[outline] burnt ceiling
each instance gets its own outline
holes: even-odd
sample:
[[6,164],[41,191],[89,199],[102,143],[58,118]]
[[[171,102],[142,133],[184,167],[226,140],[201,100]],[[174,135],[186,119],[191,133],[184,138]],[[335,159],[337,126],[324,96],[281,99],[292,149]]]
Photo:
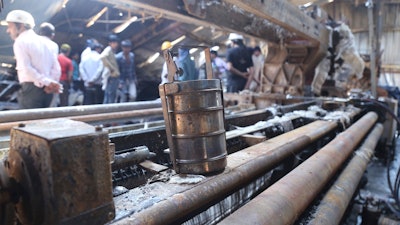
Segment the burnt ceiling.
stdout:
[[[25,9],[34,15],[37,24],[46,21],[55,25],[56,29],[55,41],[59,44],[68,43],[72,46],[73,50],[79,52],[83,50],[85,42],[88,38],[95,38],[105,45],[107,36],[111,33],[115,33],[117,27],[129,20],[129,25],[122,31],[116,34],[122,39],[130,39],[133,45],[138,73],[145,79],[158,79],[163,60],[161,56],[157,57],[154,62],[149,63],[149,58],[159,51],[163,41],[167,40],[171,41],[184,37],[179,44],[186,45],[194,45],[219,46],[222,54],[226,46],[227,38],[230,32],[237,32],[246,36],[248,42],[257,44],[264,42],[281,44],[283,41],[287,44],[298,42],[312,47],[318,45],[318,39],[324,30],[307,15],[299,13],[298,6],[289,4],[304,4],[303,1],[288,1],[270,0],[266,8],[264,1],[210,0],[115,0],[111,1],[105,0],[44,0],[38,1],[4,0],[4,8],[0,13],[0,19],[3,20],[8,12],[14,9]],[[4,34],[0,40],[1,62],[9,62],[12,58],[12,41],[5,34],[6,27],[2,26],[0,31]],[[87,24],[97,15],[98,17],[91,26]],[[321,1],[307,1],[311,2],[323,2]]]

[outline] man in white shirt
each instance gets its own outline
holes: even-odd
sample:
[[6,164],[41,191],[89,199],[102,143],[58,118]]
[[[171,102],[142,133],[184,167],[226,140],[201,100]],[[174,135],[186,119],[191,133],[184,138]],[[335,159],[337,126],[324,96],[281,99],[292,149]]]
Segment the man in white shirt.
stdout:
[[49,107],[53,94],[54,93],[62,93],[62,86],[57,80],[53,79],[60,76],[60,67],[56,55],[53,54],[52,51],[46,43],[45,38],[36,34],[32,29],[35,26],[34,19],[30,13],[22,10],[14,10],[9,12],[6,18],[8,25],[7,32],[14,41],[13,48],[16,60],[16,68],[21,89],[19,90],[18,97],[18,102],[21,109],[36,108],[42,108]]
[[102,74],[104,67],[101,58],[100,53],[103,47],[97,42],[92,45],[90,52],[86,53],[85,57],[81,61],[79,65],[80,76],[84,82],[85,87],[83,105],[97,104],[101,104],[103,100],[103,93],[101,89],[102,85]]

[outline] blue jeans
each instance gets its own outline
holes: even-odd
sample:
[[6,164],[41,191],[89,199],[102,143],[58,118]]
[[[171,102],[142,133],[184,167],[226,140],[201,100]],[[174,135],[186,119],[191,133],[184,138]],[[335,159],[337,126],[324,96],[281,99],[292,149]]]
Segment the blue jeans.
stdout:
[[119,78],[115,77],[109,77],[107,83],[107,85],[105,91],[104,99],[103,104],[114,103],[116,103],[117,94],[117,90],[119,85]]

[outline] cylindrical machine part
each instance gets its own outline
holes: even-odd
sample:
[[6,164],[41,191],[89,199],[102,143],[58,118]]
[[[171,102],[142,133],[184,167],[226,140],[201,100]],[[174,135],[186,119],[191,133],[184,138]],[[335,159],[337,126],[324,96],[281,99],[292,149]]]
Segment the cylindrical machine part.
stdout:
[[[126,118],[144,118],[149,116],[162,115],[162,109],[160,108],[155,108],[151,109],[146,109],[127,111],[116,112],[96,114],[81,115],[75,116],[66,116],[62,118],[67,119],[69,119],[77,121],[86,122],[94,122],[99,121],[116,120]],[[30,121],[22,121],[14,122],[0,123],[0,131],[5,131],[17,126],[20,124],[27,124],[33,122],[37,122],[41,120],[32,120]]]
[[160,95],[163,102],[164,118],[168,137],[168,142],[171,153],[171,160],[177,173],[202,174],[221,171],[225,168],[227,161],[226,140],[224,124],[224,117],[223,102],[221,82],[219,79],[211,79],[207,80],[201,80],[167,83],[160,86]]
[[377,120],[378,118],[377,114],[373,112],[369,112],[346,130],[340,134],[333,140],[285,176],[248,203],[223,220],[220,224],[270,224],[274,225],[281,224],[293,224],[300,214],[304,211],[343,163]]
[[374,152],[376,146],[383,131],[383,127],[382,124],[377,124],[365,140],[362,146],[356,151],[354,156],[333,185],[324,197],[313,216],[314,218],[307,224],[312,225],[318,225],[322,224],[327,225],[335,225],[339,224],[358,185]]
[[150,152],[148,148],[145,146],[138,146],[140,147],[136,147],[134,150],[127,152],[115,155],[114,158],[113,166],[116,166],[127,163],[133,164],[137,164],[142,162],[147,158],[150,156]]
[[161,101],[142,101],[140,102],[121,103],[109,104],[90,105],[74,106],[64,107],[50,108],[30,109],[22,110],[18,110],[0,111],[0,123],[8,122],[23,121],[42,119],[54,118],[63,117],[69,117],[81,115],[87,115],[105,113],[118,112],[134,110],[156,108],[161,108]]

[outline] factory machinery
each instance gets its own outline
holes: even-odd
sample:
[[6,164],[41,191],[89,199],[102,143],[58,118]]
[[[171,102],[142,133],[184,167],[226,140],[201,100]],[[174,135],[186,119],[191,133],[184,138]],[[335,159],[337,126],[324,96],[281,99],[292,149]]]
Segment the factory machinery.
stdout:
[[[17,119],[22,121],[12,127],[7,138],[5,134],[2,139],[3,151],[9,142],[9,149],[0,166],[1,224],[326,224],[398,224],[399,179],[396,173],[398,166],[395,154],[395,140],[396,122],[394,110],[397,106],[396,102],[389,100],[323,98],[301,99],[296,103],[253,110],[225,108],[223,123],[226,152],[216,152],[226,158],[226,164],[212,164],[213,158],[203,154],[195,166],[189,162],[172,157],[168,137],[159,102],[127,103],[121,114],[131,114],[111,119],[101,106],[82,106],[95,119],[82,122],[77,118],[67,119],[80,113],[73,107],[66,107],[34,115],[36,110],[27,110],[24,120],[22,111],[4,111],[2,118],[10,121]],[[137,121],[138,118],[149,118],[135,123],[121,125],[123,121]],[[220,144],[205,150],[210,155]],[[193,173],[185,173],[184,169],[196,168]],[[156,113],[143,116],[150,110],[160,110]],[[113,121],[114,126],[103,126]],[[201,120],[200,116],[192,120]],[[181,154],[178,158],[187,157]],[[94,112],[99,112],[98,118]]]
[[[323,17],[312,18],[286,1],[240,1],[234,0],[210,1],[206,4],[202,1],[134,1],[116,0],[109,4],[119,7],[141,9],[150,14],[160,15],[160,9],[168,18],[208,27],[212,26],[268,40],[267,80],[263,93],[235,96],[222,93],[221,82],[213,79],[208,66],[207,80],[176,82],[172,79],[178,69],[168,66],[170,82],[159,87],[160,99],[155,101],[117,104],[52,108],[0,112],[0,147],[4,155],[0,168],[0,224],[94,224],[272,224],[400,224],[400,170],[396,152],[397,114],[397,101],[387,98],[377,100],[366,95],[357,95],[350,97],[305,97],[303,88],[317,66],[332,47],[329,42],[331,31],[321,24]],[[254,104],[255,108],[235,99],[242,97]],[[225,103],[235,101],[240,104],[233,106]],[[221,18],[220,11],[230,14]],[[169,53],[164,51],[164,57],[168,61]],[[320,83],[325,81],[325,72]]]

